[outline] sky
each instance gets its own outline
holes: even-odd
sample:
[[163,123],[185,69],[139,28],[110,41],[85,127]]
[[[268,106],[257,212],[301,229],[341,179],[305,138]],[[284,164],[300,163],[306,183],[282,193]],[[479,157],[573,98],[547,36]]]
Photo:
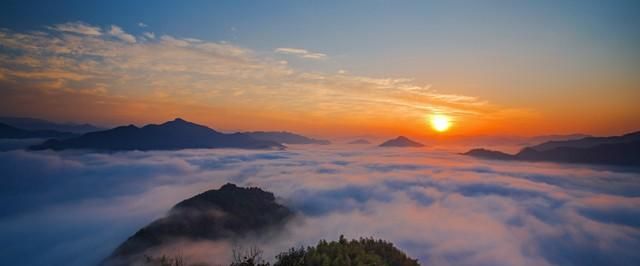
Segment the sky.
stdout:
[[640,263],[640,181],[637,171],[612,167],[542,163],[487,161],[431,148],[411,149],[383,149],[362,145],[298,145],[283,151],[264,151],[209,149],[170,151],[95,153],[74,151],[54,152],[0,151],[0,171],[3,175],[0,193],[0,237],[4,244],[0,252],[0,260],[9,265],[95,265],[110,254],[117,246],[142,227],[163,216],[176,203],[229,182],[242,186],[256,186],[274,193],[280,203],[296,212],[297,218],[287,223],[283,229],[261,237],[244,239],[238,242],[190,240],[168,244],[155,252],[167,255],[182,255],[189,263],[208,262],[214,265],[228,265],[233,246],[257,246],[265,251],[263,258],[272,261],[279,252],[303,245],[315,245],[320,239],[335,240],[343,233],[347,238],[372,237],[386,239],[424,265],[636,265]]
[[317,1],[191,1],[185,4],[173,1],[59,1],[55,2],[3,1],[0,15],[0,115],[39,117],[59,121],[88,122],[106,126],[157,123],[179,117],[223,130],[287,130],[323,136],[343,136],[363,134],[427,136],[435,135],[428,122],[433,115],[447,115],[453,124],[447,135],[534,135],[576,133],[607,135],[628,133],[640,129],[640,88],[640,30],[640,4],[636,1]]

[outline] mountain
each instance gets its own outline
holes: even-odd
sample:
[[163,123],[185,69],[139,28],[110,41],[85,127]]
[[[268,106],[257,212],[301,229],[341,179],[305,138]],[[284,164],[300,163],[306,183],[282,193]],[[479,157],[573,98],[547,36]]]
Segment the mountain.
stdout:
[[41,138],[68,138],[76,135],[68,132],[63,132],[52,130],[26,130],[15,127],[2,123],[0,123],[0,139],[4,138],[9,139],[18,139]]
[[477,157],[488,159],[503,160],[512,160],[516,159],[514,155],[509,154],[498,151],[496,151],[485,149],[479,148],[481,149],[474,149],[462,154],[465,155]]
[[243,132],[255,139],[262,140],[271,141],[283,144],[316,144],[327,145],[331,142],[327,140],[315,139],[300,135],[288,132],[270,132],[259,131],[255,132]]
[[423,147],[424,145],[422,144],[409,139],[403,136],[402,136],[397,137],[397,138],[389,140],[379,145],[379,147]]
[[591,137],[593,137],[589,135],[583,134],[576,133],[578,134],[573,134],[561,135],[557,134],[553,135],[544,135],[531,137],[522,142],[524,143],[522,144],[531,145],[538,145],[542,143],[553,141],[563,141],[574,140]]
[[271,141],[257,140],[245,134],[239,133],[227,134],[218,132],[205,126],[195,124],[179,118],[159,125],[150,124],[140,128],[133,125],[117,127],[109,130],[87,133],[78,137],[62,140],[50,140],[38,145],[29,147],[33,150],[41,150],[50,149],[54,150],[77,149],[86,149],[111,151],[128,150],[170,150],[200,148],[233,148],[256,149],[284,149],[283,145]]
[[244,236],[249,233],[259,233],[282,226],[293,214],[289,209],[277,203],[274,194],[262,190],[258,188],[242,188],[229,183],[216,190],[209,190],[179,203],[172,207],[166,216],[154,221],[138,231],[123,243],[104,261],[103,265],[137,265],[134,261],[142,259],[145,251],[176,241],[185,240],[205,240],[232,239]]
[[544,161],[564,163],[577,163],[627,166],[640,166],[640,132],[635,132],[626,135],[609,137],[588,137],[576,140],[558,141],[551,141],[538,145],[525,148],[516,154],[510,154],[482,149],[475,149],[463,154],[488,159],[532,161]]
[[577,139],[564,141],[551,141],[545,142],[541,144],[530,147],[537,151],[545,151],[560,147],[585,148],[591,148],[599,145],[606,144],[613,144],[626,143],[636,141],[640,141],[640,131],[619,136],[601,137],[585,137]]
[[50,130],[75,133],[80,134],[96,131],[104,130],[104,128],[97,127],[93,125],[89,124],[61,123],[57,123],[41,119],[22,117],[0,117],[0,122],[15,127],[27,130]]
[[368,140],[364,139],[359,139],[355,140],[347,143],[350,144],[358,144],[356,145],[365,144],[371,144]]

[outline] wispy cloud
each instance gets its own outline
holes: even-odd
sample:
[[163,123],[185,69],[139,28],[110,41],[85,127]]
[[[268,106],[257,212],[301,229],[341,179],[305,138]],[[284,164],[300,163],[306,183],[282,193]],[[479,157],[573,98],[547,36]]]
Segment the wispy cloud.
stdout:
[[136,39],[134,36],[123,31],[122,28],[118,27],[119,26],[112,25],[109,31],[109,34],[125,42],[132,43],[136,43]]
[[151,32],[145,32],[144,31],[143,36],[148,38],[151,39],[155,39],[155,33]]
[[92,26],[82,22],[67,22],[69,23],[58,24],[48,27],[49,29],[62,32],[67,32],[86,35],[98,36],[102,34],[100,27]]
[[139,22],[138,25],[139,27],[144,28],[148,27],[148,25],[142,22]]
[[[210,123],[224,123],[236,128],[247,127],[237,121],[249,121],[248,117],[260,116],[265,125],[251,125],[258,127],[285,121],[294,121],[302,127],[311,116],[317,121],[326,121],[328,129],[340,121],[347,125],[368,127],[385,128],[385,124],[406,124],[406,129],[394,128],[399,131],[416,129],[423,125],[425,114],[434,111],[480,119],[504,119],[520,115],[524,112],[505,112],[505,109],[473,96],[448,94],[434,90],[430,84],[422,84],[410,78],[386,78],[355,75],[345,71],[330,73],[298,70],[286,62],[228,42],[216,42],[143,32],[139,39],[113,24],[105,33],[98,27],[79,22],[48,26],[49,31],[31,32],[16,32],[0,28],[0,46],[13,52],[0,55],[0,82],[5,83],[1,105],[8,110],[33,113],[35,109],[27,106],[38,106],[44,109],[66,111],[55,105],[84,106],[96,102],[104,104],[104,108],[83,108],[83,114],[94,118],[126,114],[127,119],[154,120],[177,115],[203,117],[212,110],[232,114],[227,118],[206,116]],[[327,56],[302,49],[279,48],[275,52],[315,59]],[[140,108],[150,108],[159,102],[173,108],[162,112],[139,112]],[[18,99],[32,99],[38,103],[17,105]],[[90,101],[79,101],[80,93],[85,97],[91,92],[95,98]],[[53,99],[53,92],[60,97],[57,101],[41,101],[38,97]],[[80,112],[63,113],[73,120]],[[23,97],[27,94],[44,96]]]
[[326,59],[327,55],[322,53],[312,52],[309,51],[304,49],[292,48],[278,48],[274,50],[277,53],[294,55],[303,58],[319,60]]

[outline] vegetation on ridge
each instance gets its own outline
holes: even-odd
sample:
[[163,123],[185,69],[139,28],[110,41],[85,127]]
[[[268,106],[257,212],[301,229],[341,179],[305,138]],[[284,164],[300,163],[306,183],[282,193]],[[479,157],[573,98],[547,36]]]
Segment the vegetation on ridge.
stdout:
[[[366,238],[361,238],[357,240],[346,240],[344,236],[340,236],[339,240],[329,242],[321,239],[315,247],[308,247],[292,248],[276,256],[274,266],[362,266],[366,265],[385,266],[416,266],[420,265],[417,260],[409,257],[403,252],[395,247],[392,243],[380,239]],[[229,266],[271,266],[270,262],[265,262],[261,257],[262,252],[259,249],[253,248],[245,252],[234,250],[233,261]],[[183,257],[169,258],[163,256],[156,259],[147,256],[147,265],[152,266],[187,266]]]

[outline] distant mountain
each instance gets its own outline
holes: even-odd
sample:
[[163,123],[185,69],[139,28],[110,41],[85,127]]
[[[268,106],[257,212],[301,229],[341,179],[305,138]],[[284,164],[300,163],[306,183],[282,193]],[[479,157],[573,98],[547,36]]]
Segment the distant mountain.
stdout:
[[63,132],[51,130],[26,130],[22,129],[2,123],[0,123],[0,139],[6,138],[7,139],[18,139],[41,138],[67,138],[75,136],[75,134],[67,132]]
[[477,157],[488,159],[505,160],[514,160],[517,158],[513,155],[509,154],[498,151],[496,151],[485,149],[479,148],[481,149],[473,149],[465,153],[463,153],[463,155],[467,155]]
[[61,123],[57,123],[41,119],[22,117],[0,117],[0,123],[2,123],[26,130],[51,130],[65,132],[69,132],[79,134],[91,132],[96,131],[104,130],[104,128],[97,127],[93,125],[89,124]]
[[606,144],[613,144],[626,143],[636,141],[640,141],[640,131],[627,134],[621,136],[601,137],[584,137],[582,138],[564,141],[557,141],[559,140],[545,142],[541,144],[530,147],[537,151],[545,151],[560,147],[585,148],[591,148],[599,145]]
[[227,134],[218,132],[205,126],[195,124],[178,118],[159,125],[150,124],[140,128],[133,125],[117,127],[109,130],[87,133],[81,136],[64,140],[49,140],[44,143],[30,147],[33,150],[41,150],[50,149],[54,150],[77,149],[104,150],[108,151],[129,150],[171,150],[197,148],[229,148],[262,149],[285,148],[281,144],[271,141],[257,140],[245,134],[239,133]]
[[553,135],[544,135],[531,137],[526,140],[526,144],[531,145],[538,145],[542,143],[553,141],[561,141],[574,140],[591,137],[590,135],[584,134],[574,134],[560,135],[557,134]]
[[350,144],[359,144],[357,145],[364,144],[371,144],[368,140],[364,139],[359,139],[355,140],[347,143]]
[[270,132],[259,131],[255,132],[243,132],[255,139],[261,140],[272,141],[277,142],[283,144],[316,144],[327,145],[331,142],[327,140],[315,139],[300,135],[288,132]]
[[488,159],[533,161],[544,161],[566,163],[600,164],[607,165],[636,166],[640,166],[640,132],[634,132],[623,136],[605,137],[588,137],[576,140],[560,141],[552,141],[531,147],[524,148],[518,153],[513,155],[496,151],[492,151],[483,149],[475,149],[463,154]]
[[257,188],[242,188],[232,184],[227,184],[216,190],[210,190],[176,204],[165,217],[156,220],[138,231],[123,243],[104,261],[103,265],[139,265],[135,263],[142,258],[145,252],[153,248],[176,241],[185,240],[206,240],[229,239],[241,237],[249,233],[258,233],[281,226],[292,216],[292,212],[287,208],[277,203],[273,194]]
[[423,147],[424,145],[422,144],[409,139],[403,136],[399,136],[399,137],[387,141],[379,145],[381,147]]

